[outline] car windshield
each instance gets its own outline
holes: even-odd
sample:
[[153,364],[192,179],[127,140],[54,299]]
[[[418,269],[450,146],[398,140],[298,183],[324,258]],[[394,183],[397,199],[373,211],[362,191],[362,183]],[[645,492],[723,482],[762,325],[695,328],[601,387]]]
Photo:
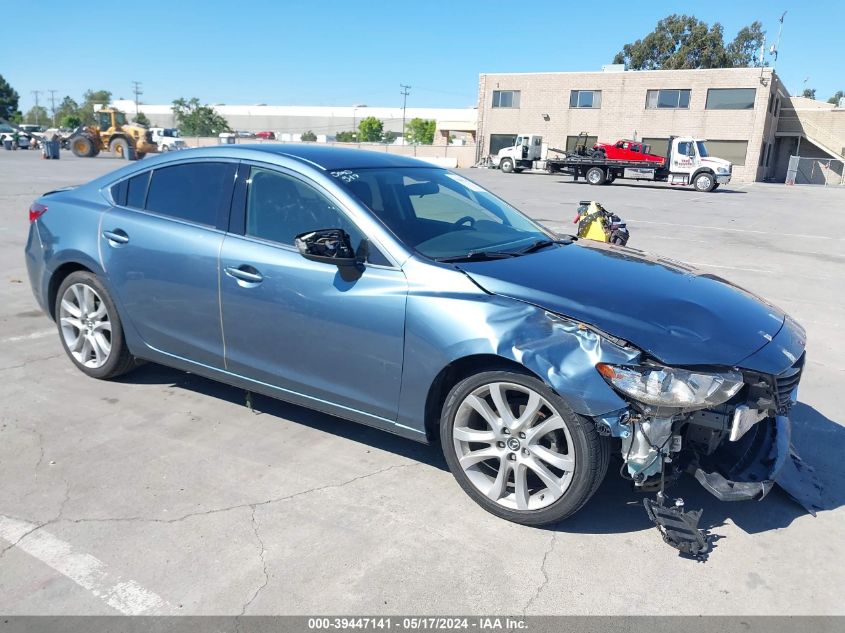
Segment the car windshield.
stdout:
[[341,184],[366,206],[407,246],[432,259],[446,259],[478,256],[487,253],[515,254],[535,244],[556,239],[554,235],[503,201],[473,182],[457,174],[437,168],[377,169],[342,170],[330,172]]
[[700,157],[707,157],[709,156],[705,143],[702,141],[697,141],[696,143]]

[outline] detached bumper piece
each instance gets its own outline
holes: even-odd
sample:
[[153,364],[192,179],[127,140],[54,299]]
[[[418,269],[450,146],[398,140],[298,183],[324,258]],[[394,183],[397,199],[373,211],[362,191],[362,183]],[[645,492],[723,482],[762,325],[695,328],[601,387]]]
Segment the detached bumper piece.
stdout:
[[791,443],[791,424],[788,417],[780,415],[772,419],[764,420],[754,425],[751,430],[738,441],[729,443],[718,454],[718,462],[711,473],[699,467],[694,470],[693,475],[705,489],[722,501],[762,500],[776,484],[814,516],[821,507],[821,485],[811,467],[801,460]]
[[704,560],[710,549],[710,542],[704,531],[697,527],[703,510],[685,512],[683,508],[683,499],[678,499],[671,505],[666,505],[666,497],[659,491],[655,500],[647,499],[643,500],[646,512],[649,518],[656,526],[665,542],[682,553],[700,560]]

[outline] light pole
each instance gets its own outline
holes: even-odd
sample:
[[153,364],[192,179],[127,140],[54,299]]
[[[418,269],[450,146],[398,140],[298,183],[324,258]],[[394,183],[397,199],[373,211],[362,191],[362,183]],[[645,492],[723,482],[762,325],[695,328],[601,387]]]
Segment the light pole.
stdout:
[[52,89],[48,90],[50,94],[51,107],[52,115],[52,122],[54,129],[56,126],[56,115],[55,98],[56,90]]
[[353,104],[353,131],[354,137],[356,142],[360,143],[359,133],[357,127],[357,109],[360,108],[366,107],[366,104],[359,104]]
[[403,90],[399,93],[403,96],[402,119],[402,144],[405,145],[406,143],[405,122],[406,120],[406,105],[407,97],[409,93],[411,86],[409,85],[400,84],[400,88]]
[[39,119],[39,113],[40,109],[39,104],[39,96],[42,91],[38,90],[34,90],[30,92],[34,95],[35,101],[35,124],[40,126]]
[[141,89],[141,82],[133,81],[133,90],[135,97],[136,115],[136,119],[139,114],[139,96],[144,93]]

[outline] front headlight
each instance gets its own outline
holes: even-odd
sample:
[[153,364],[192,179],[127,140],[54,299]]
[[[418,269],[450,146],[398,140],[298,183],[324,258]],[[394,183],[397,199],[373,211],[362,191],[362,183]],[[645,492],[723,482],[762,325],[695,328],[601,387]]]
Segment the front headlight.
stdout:
[[724,403],[736,394],[743,385],[742,374],[732,371],[711,374],[660,366],[622,366],[600,363],[595,366],[600,374],[617,389],[637,401],[648,405],[689,409],[707,408]]

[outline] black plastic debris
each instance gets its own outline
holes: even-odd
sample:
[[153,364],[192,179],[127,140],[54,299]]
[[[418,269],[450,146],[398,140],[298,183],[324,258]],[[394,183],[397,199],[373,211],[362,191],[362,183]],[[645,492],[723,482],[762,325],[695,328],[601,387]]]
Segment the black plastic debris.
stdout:
[[678,499],[667,506],[665,494],[659,492],[654,500],[648,499],[643,500],[646,512],[649,518],[656,526],[665,542],[682,553],[703,561],[710,549],[710,544],[705,532],[697,527],[703,510],[684,512],[683,499]]

